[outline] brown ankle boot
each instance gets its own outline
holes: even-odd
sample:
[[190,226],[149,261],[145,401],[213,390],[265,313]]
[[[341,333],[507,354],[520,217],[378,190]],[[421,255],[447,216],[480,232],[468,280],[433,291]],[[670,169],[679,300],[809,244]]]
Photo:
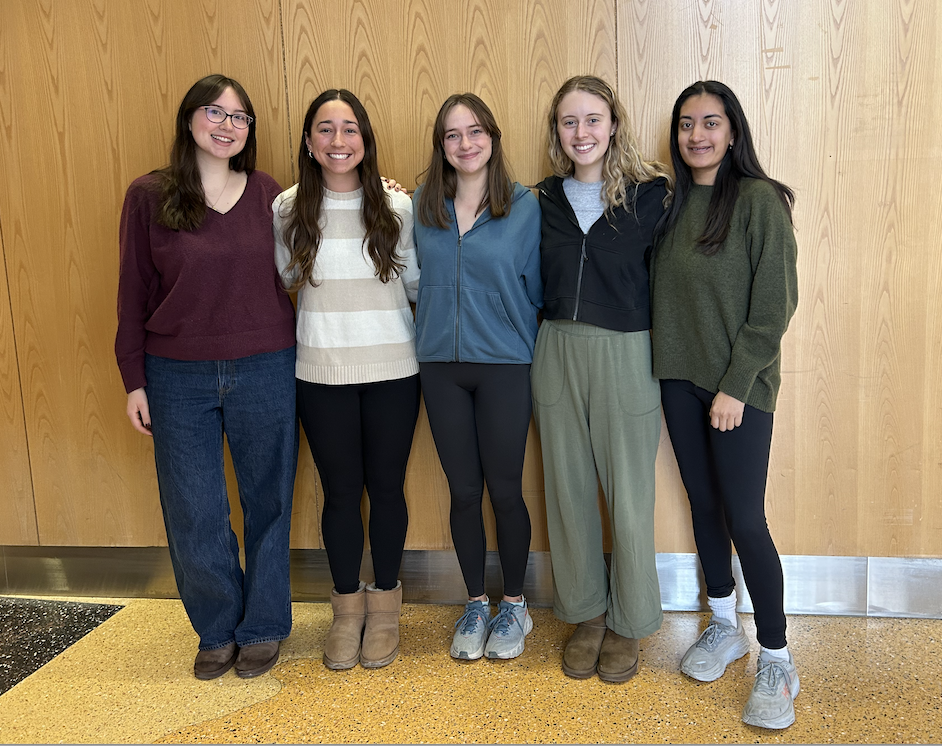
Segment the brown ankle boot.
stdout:
[[325,645],[323,656],[323,664],[330,669],[339,670],[352,668],[360,661],[361,641],[365,622],[366,602],[365,584],[361,582],[357,592],[350,594],[338,594],[334,588],[331,592],[331,602],[333,613],[333,621]]
[[627,681],[637,673],[639,658],[639,643],[637,639],[624,637],[609,629],[605,635],[600,652],[598,666],[598,677],[604,681],[617,683]]
[[378,668],[388,665],[397,657],[399,650],[399,624],[402,596],[402,583],[398,581],[395,589],[382,591],[371,584],[366,587],[366,610],[367,614],[360,659],[361,665],[366,668]]
[[601,646],[607,629],[605,623],[606,615],[604,613],[595,618],[579,623],[567,643],[562,662],[562,669],[567,676],[579,679],[585,679],[593,676],[596,672]]

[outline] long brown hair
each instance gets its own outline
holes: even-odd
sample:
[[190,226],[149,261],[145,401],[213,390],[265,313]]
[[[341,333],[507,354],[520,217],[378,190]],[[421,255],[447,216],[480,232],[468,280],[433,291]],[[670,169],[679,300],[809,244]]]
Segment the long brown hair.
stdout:
[[446,229],[452,221],[445,207],[445,199],[454,199],[456,195],[457,177],[455,170],[447,160],[444,149],[445,121],[452,109],[461,104],[469,109],[477,122],[492,139],[492,153],[487,165],[488,173],[487,186],[478,213],[490,206],[492,217],[499,218],[510,212],[513,196],[513,182],[504,158],[501,142],[501,132],[490,109],[479,97],[472,93],[452,94],[440,108],[434,124],[432,136],[432,152],[428,167],[422,172],[425,176],[424,186],[417,200],[416,215],[423,225]]
[[365,229],[364,240],[380,280],[385,283],[396,277],[405,267],[396,254],[402,220],[393,210],[383,187],[379,173],[375,138],[367,112],[356,96],[346,89],[330,89],[321,93],[309,106],[304,122],[298,157],[299,179],[298,188],[293,202],[284,204],[281,209],[287,211],[283,234],[285,244],[290,248],[291,258],[285,273],[297,271],[298,279],[288,291],[295,292],[306,284],[315,285],[313,271],[322,236],[321,221],[325,186],[321,166],[310,154],[304,137],[311,137],[311,130],[317,111],[326,103],[339,100],[350,106],[358,123],[364,147],[364,155],[357,169],[363,192],[361,215]]
[[639,184],[653,181],[659,178],[666,178],[669,195],[672,187],[672,180],[664,165],[656,161],[647,161],[643,157],[626,112],[613,90],[605,81],[595,76],[582,75],[569,78],[558,90],[551,103],[546,121],[549,158],[555,175],[561,177],[571,176],[574,171],[574,164],[563,151],[557,129],[558,108],[563,98],[572,91],[583,91],[601,98],[609,108],[616,129],[603,160],[603,180],[602,197],[608,211],[622,205],[630,211],[632,207],[628,195],[628,187],[635,187],[635,193]]
[[190,130],[190,122],[195,112],[201,107],[212,103],[228,88],[232,88],[238,98],[243,109],[252,118],[244,148],[229,160],[229,170],[250,174],[255,170],[257,149],[255,113],[248,95],[240,83],[233,79],[219,74],[213,74],[200,79],[188,90],[180,104],[176,118],[174,139],[171,150],[169,165],[152,173],[159,177],[158,186],[161,195],[156,218],[158,223],[174,230],[195,230],[201,225],[207,210],[197,158],[197,145]]

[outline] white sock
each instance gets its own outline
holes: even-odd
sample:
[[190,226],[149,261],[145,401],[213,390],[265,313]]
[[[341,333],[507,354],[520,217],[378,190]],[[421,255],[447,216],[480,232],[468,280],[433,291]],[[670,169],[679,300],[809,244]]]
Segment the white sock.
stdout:
[[525,606],[526,603],[525,598],[522,598],[521,601],[517,602],[507,602],[517,606]]
[[786,644],[786,646],[780,649],[770,649],[760,645],[761,652],[765,653],[767,657],[784,662],[788,662],[790,655]]
[[718,598],[708,597],[708,605],[715,616],[726,621],[732,626],[738,628],[738,620],[736,612],[737,595],[735,589],[729,596],[722,598]]

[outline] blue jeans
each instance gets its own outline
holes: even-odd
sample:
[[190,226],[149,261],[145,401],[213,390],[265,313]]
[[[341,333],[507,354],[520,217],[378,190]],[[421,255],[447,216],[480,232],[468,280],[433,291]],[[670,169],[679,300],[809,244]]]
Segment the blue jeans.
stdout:
[[[291,599],[289,573],[289,533],[298,446],[294,368],[295,348],[232,360],[208,361],[182,361],[146,355],[147,395],[151,415],[160,498],[178,591],[204,651],[219,648],[234,641],[240,646],[285,639],[291,631]],[[245,573],[239,563],[239,544],[231,525],[224,469],[223,434],[229,444],[244,516]]]

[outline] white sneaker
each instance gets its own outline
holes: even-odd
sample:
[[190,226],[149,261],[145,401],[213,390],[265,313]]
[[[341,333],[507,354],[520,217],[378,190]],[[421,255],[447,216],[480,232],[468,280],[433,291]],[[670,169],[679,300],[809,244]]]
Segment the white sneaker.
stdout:
[[795,722],[794,700],[799,692],[799,681],[794,661],[790,652],[788,661],[776,660],[762,650],[759,657],[753,690],[743,710],[742,719],[746,724],[769,729],[785,729]]
[[483,656],[490,626],[490,612],[489,605],[481,601],[470,601],[466,604],[464,613],[455,624],[456,631],[454,635],[450,653],[453,658],[467,660],[476,660]]
[[492,659],[510,659],[518,656],[523,652],[525,637],[533,629],[533,623],[525,601],[520,605],[503,600],[499,602],[498,613],[490,622],[490,634],[487,641],[485,655]]
[[708,682],[714,681],[722,676],[728,664],[740,658],[749,652],[750,645],[741,621],[738,617],[735,628],[726,621],[714,615],[708,626],[693,645],[687,650],[681,662],[681,671],[688,676],[699,681]]

